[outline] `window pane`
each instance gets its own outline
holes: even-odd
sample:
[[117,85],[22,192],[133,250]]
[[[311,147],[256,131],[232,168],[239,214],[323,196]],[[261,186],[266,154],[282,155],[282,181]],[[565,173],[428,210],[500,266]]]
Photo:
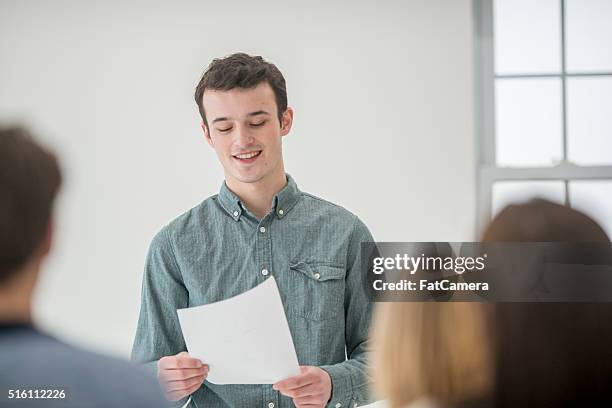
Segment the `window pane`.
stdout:
[[580,78],[568,78],[567,86],[568,98],[567,104],[568,112],[568,159],[576,164],[585,165],[599,165],[612,164],[612,77],[584,77]]
[[496,160],[498,165],[513,167],[536,166],[550,166],[559,162],[563,158],[561,103],[561,88],[560,79],[556,78],[496,79]]
[[599,223],[604,229],[610,238],[612,235],[612,206],[609,204],[612,203],[612,180],[590,180],[586,181],[573,181],[569,183],[569,197],[571,206],[586,213]]
[[566,0],[566,17],[567,71],[612,71],[612,47],[610,43],[612,36],[612,0]]
[[526,202],[534,198],[543,198],[563,205],[565,201],[565,182],[560,180],[550,181],[502,181],[494,183],[492,189],[492,218],[500,211],[509,204]]
[[499,74],[522,73],[558,73],[560,69],[560,0],[494,0],[494,27],[495,71]]

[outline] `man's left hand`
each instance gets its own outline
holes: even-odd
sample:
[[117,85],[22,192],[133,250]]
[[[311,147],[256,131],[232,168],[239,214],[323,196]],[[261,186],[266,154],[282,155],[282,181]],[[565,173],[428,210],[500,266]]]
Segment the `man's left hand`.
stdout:
[[312,408],[315,407],[324,407],[331,398],[332,388],[332,383],[329,374],[324,370],[318,367],[312,366],[300,366],[301,374],[283,380],[273,384],[273,388],[292,399],[297,408],[306,407]]

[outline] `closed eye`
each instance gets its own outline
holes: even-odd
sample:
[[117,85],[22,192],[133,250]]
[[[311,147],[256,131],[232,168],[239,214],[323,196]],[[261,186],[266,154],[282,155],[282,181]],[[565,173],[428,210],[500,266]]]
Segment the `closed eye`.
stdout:
[[258,123],[251,123],[250,125],[254,127],[259,127],[264,125],[267,121],[265,120],[263,121],[262,121]]
[[216,129],[220,132],[227,132],[231,130],[233,128],[231,127],[223,129]]

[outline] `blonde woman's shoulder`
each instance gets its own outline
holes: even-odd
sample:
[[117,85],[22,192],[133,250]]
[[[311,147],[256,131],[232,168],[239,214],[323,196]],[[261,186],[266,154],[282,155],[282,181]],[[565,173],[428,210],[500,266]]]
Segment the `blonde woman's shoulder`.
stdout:
[[[407,405],[401,408],[447,408],[442,405],[438,403],[432,398],[427,398],[423,397],[418,399]],[[389,402],[385,400],[377,401],[373,403],[368,405],[360,406],[360,408],[390,408]]]
[[427,397],[422,397],[415,400],[403,408],[444,408],[444,406],[436,401],[437,400]]

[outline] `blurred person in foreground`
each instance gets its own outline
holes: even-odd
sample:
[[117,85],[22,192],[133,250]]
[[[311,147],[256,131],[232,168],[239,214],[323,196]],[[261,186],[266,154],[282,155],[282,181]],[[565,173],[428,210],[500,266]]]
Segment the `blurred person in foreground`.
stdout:
[[[612,303],[493,303],[487,306],[489,327],[495,358],[495,387],[491,406],[499,407],[563,407],[612,406]],[[609,245],[610,239],[601,227],[588,216],[576,210],[544,200],[535,200],[525,204],[508,206],[494,219],[484,233],[483,242],[551,242],[588,243]],[[590,265],[593,261],[592,256],[579,254],[570,263],[578,265]]]
[[427,408],[456,406],[488,394],[491,383],[491,357],[488,352],[482,304],[474,302],[394,302],[377,303],[372,326],[372,338],[373,348],[372,375],[375,380],[375,388],[378,397],[386,399],[390,408]]
[[0,128],[0,394],[0,407],[8,407],[165,407],[166,403],[157,382],[146,373],[126,362],[96,355],[70,346],[40,331],[33,325],[31,311],[32,298],[43,262],[50,252],[53,235],[52,213],[55,199],[61,184],[61,173],[55,156],[37,144],[25,129],[17,128]]
[[[374,348],[373,371],[379,396],[388,399],[391,408],[415,407],[559,407],[612,406],[612,330],[609,324],[612,319],[612,303],[482,303],[390,302],[377,305],[372,334]],[[609,238],[598,224],[581,212],[543,200],[535,200],[526,204],[508,206],[491,222],[483,235],[482,242],[556,242],[610,244]],[[591,265],[592,259],[573,259],[573,263]]]

